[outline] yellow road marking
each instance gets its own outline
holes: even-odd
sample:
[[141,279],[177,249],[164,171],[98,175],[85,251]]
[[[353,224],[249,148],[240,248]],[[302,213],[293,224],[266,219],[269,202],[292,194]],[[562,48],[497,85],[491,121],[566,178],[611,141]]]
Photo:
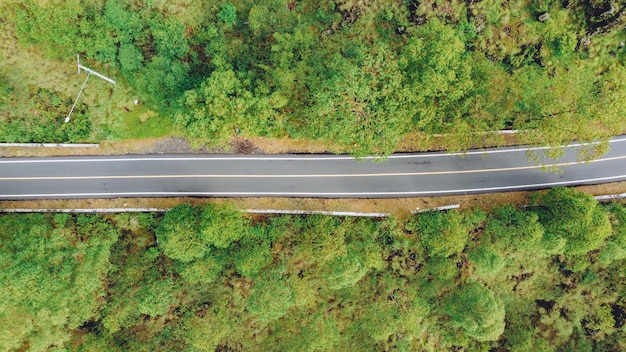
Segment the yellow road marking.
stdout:
[[244,174],[232,175],[225,174],[185,175],[121,175],[99,176],[44,176],[22,177],[0,177],[0,181],[31,180],[79,180],[102,179],[143,179],[166,178],[326,178],[349,177],[380,177],[413,176],[440,175],[497,172],[523,170],[558,167],[617,160],[626,159],[626,155],[588,161],[581,161],[558,163],[543,165],[535,165],[505,168],[481,169],[469,170],[447,171],[414,172],[392,173],[351,174],[305,174],[273,175],[269,174],[261,175],[248,175]]

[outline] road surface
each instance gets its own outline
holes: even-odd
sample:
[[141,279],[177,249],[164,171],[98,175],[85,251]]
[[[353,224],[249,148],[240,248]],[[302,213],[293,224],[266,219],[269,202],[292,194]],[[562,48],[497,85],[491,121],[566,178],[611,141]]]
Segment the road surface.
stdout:
[[556,173],[547,171],[527,157],[528,148],[507,148],[475,150],[460,154],[430,153],[392,155],[385,162],[376,162],[371,159],[357,161],[348,156],[324,155],[278,155],[274,156],[224,155],[138,155],[91,157],[18,158],[0,158],[0,199],[12,200],[33,199],[197,196],[202,197],[304,197],[337,198],[384,198],[447,195],[542,189],[557,186],[596,184],[626,180],[626,135],[612,138],[609,153],[590,163],[577,163],[577,154],[581,145],[568,145],[564,156],[557,160],[543,159],[544,148],[533,149],[540,157],[542,166],[552,166],[561,170]]

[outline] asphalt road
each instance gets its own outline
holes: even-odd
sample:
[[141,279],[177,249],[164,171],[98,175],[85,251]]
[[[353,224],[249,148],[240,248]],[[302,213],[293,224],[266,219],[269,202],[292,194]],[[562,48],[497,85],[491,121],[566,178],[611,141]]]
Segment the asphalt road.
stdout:
[[[507,148],[472,151],[462,154],[430,153],[392,155],[385,162],[376,162],[370,159],[357,161],[348,156],[320,155],[241,156],[237,155],[143,155],[91,157],[17,158],[0,158],[0,199],[89,198],[195,196],[206,197],[263,197],[382,198],[462,194],[541,189],[555,186],[596,184],[626,180],[626,136],[618,136],[611,141],[609,153],[592,162],[577,163],[577,154],[581,147],[577,145],[567,146],[565,155],[557,160],[544,159],[542,148],[533,149],[540,157],[540,163],[528,160],[528,148]],[[560,169],[557,173],[543,170],[541,165]]]

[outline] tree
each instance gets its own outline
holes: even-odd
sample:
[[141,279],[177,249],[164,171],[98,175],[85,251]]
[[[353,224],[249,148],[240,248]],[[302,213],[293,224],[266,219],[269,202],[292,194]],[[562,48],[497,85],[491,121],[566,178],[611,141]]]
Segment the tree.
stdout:
[[243,85],[232,69],[213,71],[210,76],[205,79],[197,90],[187,91],[184,96],[185,112],[178,113],[175,118],[176,122],[185,127],[186,133],[190,138],[201,141],[211,140],[213,144],[222,144],[229,140],[235,125],[244,125],[254,101],[253,95]]
[[87,321],[98,317],[101,312],[105,290],[105,278],[111,268],[110,258],[111,247],[120,234],[111,224],[102,217],[82,215],[75,218],[37,214],[0,216],[0,278],[0,289],[0,349],[9,351],[27,347],[34,350],[46,350],[53,347],[63,348],[70,337],[70,331],[77,328]]
[[128,75],[139,70],[142,67],[144,58],[141,52],[135,45],[131,44],[122,44],[119,49],[118,58],[122,72],[126,75]]
[[202,208],[192,206],[188,204],[183,204],[175,207],[168,211],[160,222],[155,231],[159,246],[168,257],[185,262],[189,262],[202,257],[208,252],[209,248],[199,229],[202,219]]
[[485,278],[492,277],[498,273],[503,267],[505,263],[503,259],[500,255],[495,253],[487,247],[481,247],[473,250],[469,252],[467,256],[469,260],[474,266],[476,271],[476,275]]
[[491,242],[495,244],[505,252],[513,251],[517,249],[533,251],[537,248],[540,241],[543,237],[544,229],[542,225],[539,221],[539,217],[534,211],[519,210],[511,205],[504,205],[493,210],[489,216],[485,226],[485,234],[491,236]]
[[309,124],[319,132],[318,136],[338,145],[348,146],[355,155],[379,154],[386,155],[394,151],[401,139],[409,130],[410,120],[414,113],[414,105],[410,103],[411,91],[401,83],[404,79],[395,54],[387,45],[379,44],[366,54],[362,48],[352,46],[350,55],[335,54],[323,67],[319,67],[321,80],[313,86],[311,94],[315,97],[313,104],[305,114],[312,117]]
[[410,88],[413,92],[412,104],[416,105],[417,109],[413,122],[418,127],[430,132],[442,131],[442,128],[459,120],[467,111],[463,101],[473,87],[471,74],[472,66],[468,64],[471,60],[461,36],[451,28],[447,26],[437,18],[431,18],[426,24],[412,31],[411,36],[403,48],[400,58],[400,66],[405,73],[404,85]]
[[181,262],[176,264],[176,269],[184,280],[192,284],[208,284],[219,278],[219,276],[223,269],[226,261],[214,250],[207,253],[201,258],[196,259],[190,263]]
[[295,303],[293,291],[290,287],[288,279],[282,276],[284,270],[279,267],[268,271],[256,278],[253,289],[247,302],[247,307],[250,312],[253,313],[262,324],[266,324],[284,316]]
[[202,215],[202,220],[200,224],[200,230],[204,240],[208,243],[218,248],[226,248],[234,241],[239,240],[245,234],[244,220],[241,212],[230,204],[219,205],[211,204],[207,204],[204,208]]
[[241,241],[240,246],[236,247],[233,257],[233,261],[238,272],[243,275],[249,277],[254,277],[266,267],[272,263],[271,243],[269,237],[268,232],[264,227],[255,226],[246,228],[248,232],[245,236],[244,240]]
[[412,218],[407,224],[406,229],[412,234],[418,237],[426,249],[429,256],[440,256],[447,257],[463,250],[467,241],[468,233],[467,227],[462,224],[463,215],[454,209],[453,211],[434,211],[422,213]]
[[176,301],[175,293],[177,288],[174,282],[170,279],[166,279],[162,280],[156,280],[152,282],[148,282],[143,285],[137,295],[137,308],[140,313],[153,317],[166,314],[175,303]]
[[237,20],[237,10],[235,6],[233,4],[229,3],[224,3],[226,4],[223,4],[220,11],[217,16],[220,20],[224,21],[227,24],[235,24]]
[[505,325],[505,312],[503,303],[496,297],[492,291],[484,287],[482,284],[474,282],[461,287],[458,292],[452,294],[445,299],[444,310],[450,317],[452,325],[460,328],[469,336],[479,341],[496,341],[504,331]]
[[618,204],[611,204],[608,208],[609,212],[609,216],[612,226],[613,231],[612,236],[607,239],[605,246],[601,249],[599,259],[602,264],[606,265],[626,258],[626,209],[622,204],[616,203]]
[[545,227],[544,243],[554,253],[559,253],[562,245],[562,253],[572,256],[585,254],[600,247],[606,238],[610,236],[612,229],[607,215],[592,196],[569,188],[553,188],[547,192],[536,196],[533,202],[539,216],[539,220]]

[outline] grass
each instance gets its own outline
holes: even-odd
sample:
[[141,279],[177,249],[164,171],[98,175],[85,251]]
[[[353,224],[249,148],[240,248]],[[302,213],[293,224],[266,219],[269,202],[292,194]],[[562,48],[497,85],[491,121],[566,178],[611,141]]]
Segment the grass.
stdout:
[[141,139],[165,137],[172,135],[172,131],[174,130],[174,126],[170,118],[159,116],[157,113],[142,106],[139,107],[129,112],[120,115],[120,120],[121,130],[117,131],[112,131],[111,134],[115,140],[128,139]]
[[[55,90],[65,100],[73,102],[85,79],[85,73],[77,74],[75,66],[75,56],[60,60],[47,58],[41,50],[34,46],[18,44],[12,25],[8,21],[0,24],[0,74],[6,77],[11,89],[15,92],[8,104],[16,115],[27,115],[32,107],[28,92],[40,88]],[[91,139],[97,141],[163,137],[173,134],[174,126],[168,117],[159,116],[141,104],[135,106],[134,101],[136,97],[128,85],[109,73],[106,67],[92,67],[96,70],[117,80],[117,84],[114,86],[95,77],[90,78],[80,98],[80,102],[86,104],[88,108],[87,113],[91,120],[93,127]],[[35,124],[47,122],[37,121],[35,117]],[[20,59],[27,57],[28,61]],[[83,64],[89,67],[89,62]],[[64,119],[65,115],[57,118]]]

